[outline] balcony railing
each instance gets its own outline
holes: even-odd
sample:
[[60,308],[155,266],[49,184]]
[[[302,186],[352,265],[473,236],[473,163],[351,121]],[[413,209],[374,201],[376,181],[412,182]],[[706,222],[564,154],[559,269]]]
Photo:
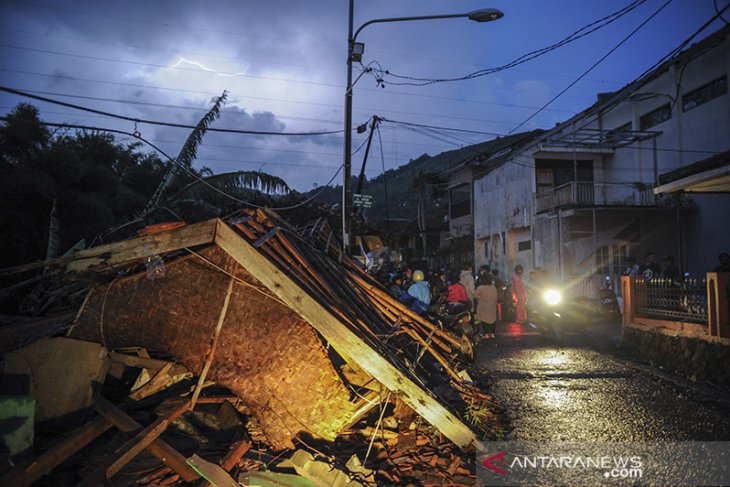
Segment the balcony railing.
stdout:
[[572,181],[553,189],[536,195],[536,212],[539,213],[559,208],[605,206],[654,206],[656,202],[651,186],[640,183],[604,183]]

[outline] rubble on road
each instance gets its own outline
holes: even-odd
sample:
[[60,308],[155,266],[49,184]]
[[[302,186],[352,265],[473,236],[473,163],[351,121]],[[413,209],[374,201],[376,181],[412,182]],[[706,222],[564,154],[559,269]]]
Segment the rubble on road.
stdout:
[[[92,399],[78,406],[85,421],[59,441],[40,441],[33,455],[0,476],[3,485],[30,485],[75,455],[84,455],[86,467],[73,474],[74,481],[92,485],[130,474],[143,463],[150,464],[135,480],[142,485],[172,485],[205,478],[223,486],[229,479],[281,485],[298,475],[317,485],[346,479],[371,484],[453,485],[475,483],[473,449],[499,427],[494,402],[471,381],[461,340],[404,307],[354,262],[342,255],[324,231],[302,235],[271,211],[247,211],[225,221],[212,220],[81,251],[57,264],[45,262],[44,293],[33,293],[39,315],[0,327],[0,334],[12,335],[13,330],[32,330],[33,339],[66,331],[66,340],[97,347],[105,365]],[[54,292],[47,279],[52,278],[58,289],[73,290],[73,298]],[[18,354],[22,339],[7,346]]]

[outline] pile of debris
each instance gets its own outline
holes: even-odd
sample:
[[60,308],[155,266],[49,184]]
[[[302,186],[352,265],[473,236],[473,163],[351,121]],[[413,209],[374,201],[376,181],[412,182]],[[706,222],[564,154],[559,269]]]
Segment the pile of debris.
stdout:
[[[4,344],[4,376],[32,376],[26,394],[19,385],[17,396],[37,399],[35,419],[45,426],[72,413],[85,422],[58,444],[35,442],[36,456],[4,473],[4,485],[29,485],[78,452],[95,468],[70,482],[94,485],[128,472],[143,450],[154,456],[153,465],[137,478],[140,484],[170,485],[203,477],[215,485],[237,485],[236,480],[257,485],[284,485],[307,478],[315,485],[340,485],[333,482],[455,485],[474,483],[474,447],[501,427],[494,416],[495,404],[475,384],[479,378],[467,372],[468,342],[405,308],[354,262],[341,254],[330,233],[302,235],[271,211],[248,211],[226,221],[212,220],[193,225],[147,229],[142,237],[76,252],[57,261],[40,263],[47,276],[57,275],[55,290],[44,293],[65,306],[47,306],[36,296],[46,315],[0,327],[0,336],[27,336]],[[39,407],[56,399],[42,397],[36,365],[55,353],[66,367],[76,368],[82,348],[89,347],[89,375],[67,370],[76,380],[61,379],[59,366],[44,379],[77,400],[52,415],[38,416]],[[229,418],[239,431],[228,452],[220,452],[220,441],[200,438],[181,453],[165,435],[188,436],[193,429],[180,426],[201,414],[205,417]],[[67,337],[41,340],[19,350],[25,341],[65,331]],[[124,436],[110,435],[110,429],[119,430]],[[207,453],[200,445],[214,446]]]

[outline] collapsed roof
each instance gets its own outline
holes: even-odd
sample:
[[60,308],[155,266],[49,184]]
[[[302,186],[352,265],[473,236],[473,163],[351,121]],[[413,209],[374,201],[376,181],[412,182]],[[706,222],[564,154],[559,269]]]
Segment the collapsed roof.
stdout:
[[171,355],[194,373],[229,388],[251,408],[273,446],[292,447],[291,438],[304,432],[331,440],[378,403],[372,399],[382,387],[398,398],[464,450],[478,445],[477,434],[459,418],[473,390],[464,378],[459,359],[464,345],[459,339],[404,307],[353,261],[341,255],[330,237],[323,249],[305,239],[272,211],[254,210],[225,221],[217,219],[77,252],[72,259],[65,259],[66,277],[95,283],[77,314],[68,336],[99,342],[109,349],[139,345]]

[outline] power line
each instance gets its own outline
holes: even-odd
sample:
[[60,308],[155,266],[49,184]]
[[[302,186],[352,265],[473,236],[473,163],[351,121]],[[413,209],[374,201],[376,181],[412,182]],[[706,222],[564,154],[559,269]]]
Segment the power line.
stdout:
[[510,130],[509,134],[513,133],[541,112],[576,84],[626,42],[673,1],[674,0],[668,0],[663,4],[654,12],[626,36],[617,44],[578,77],[535,112],[512,129]]
[[[646,2],[648,0],[634,0],[632,3],[604,17],[582,27],[556,43],[524,54],[511,62],[501,66],[479,70],[464,76],[449,78],[422,78],[400,75],[387,71],[377,72],[376,80],[380,83],[395,85],[426,86],[430,84],[468,80],[492,74],[512,68],[547,54],[597,31],[611,24],[629,13]],[[394,78],[408,80],[404,82],[394,82],[385,80],[386,75]]]
[[[35,95],[11,88],[0,86],[0,91],[3,91],[33,99],[88,112],[137,123],[189,129],[195,129],[197,126],[136,118],[103,111]],[[208,128],[207,130],[213,132],[232,133],[254,135],[306,136],[321,135],[329,135],[343,133],[344,130],[325,131],[313,132],[282,132],[258,131],[234,129]]]
[[[172,88],[142,84],[77,77],[63,74],[42,73],[4,68],[0,68],[0,71],[25,75],[58,79],[64,81],[68,80],[128,87],[135,88],[141,88],[175,92],[188,93],[207,96],[216,96],[216,92],[206,92],[186,89]],[[495,106],[533,110],[539,107],[472,99],[434,95],[423,93],[412,93],[404,91],[396,91],[388,90],[387,94],[392,95],[441,100],[452,102],[453,101],[472,104]],[[308,105],[330,107],[342,109],[340,104],[311,102],[298,100],[253,96],[236,94],[235,99],[246,99]],[[572,110],[548,109],[549,111],[574,114]],[[374,92],[381,93],[381,90],[360,88],[360,91]]]

